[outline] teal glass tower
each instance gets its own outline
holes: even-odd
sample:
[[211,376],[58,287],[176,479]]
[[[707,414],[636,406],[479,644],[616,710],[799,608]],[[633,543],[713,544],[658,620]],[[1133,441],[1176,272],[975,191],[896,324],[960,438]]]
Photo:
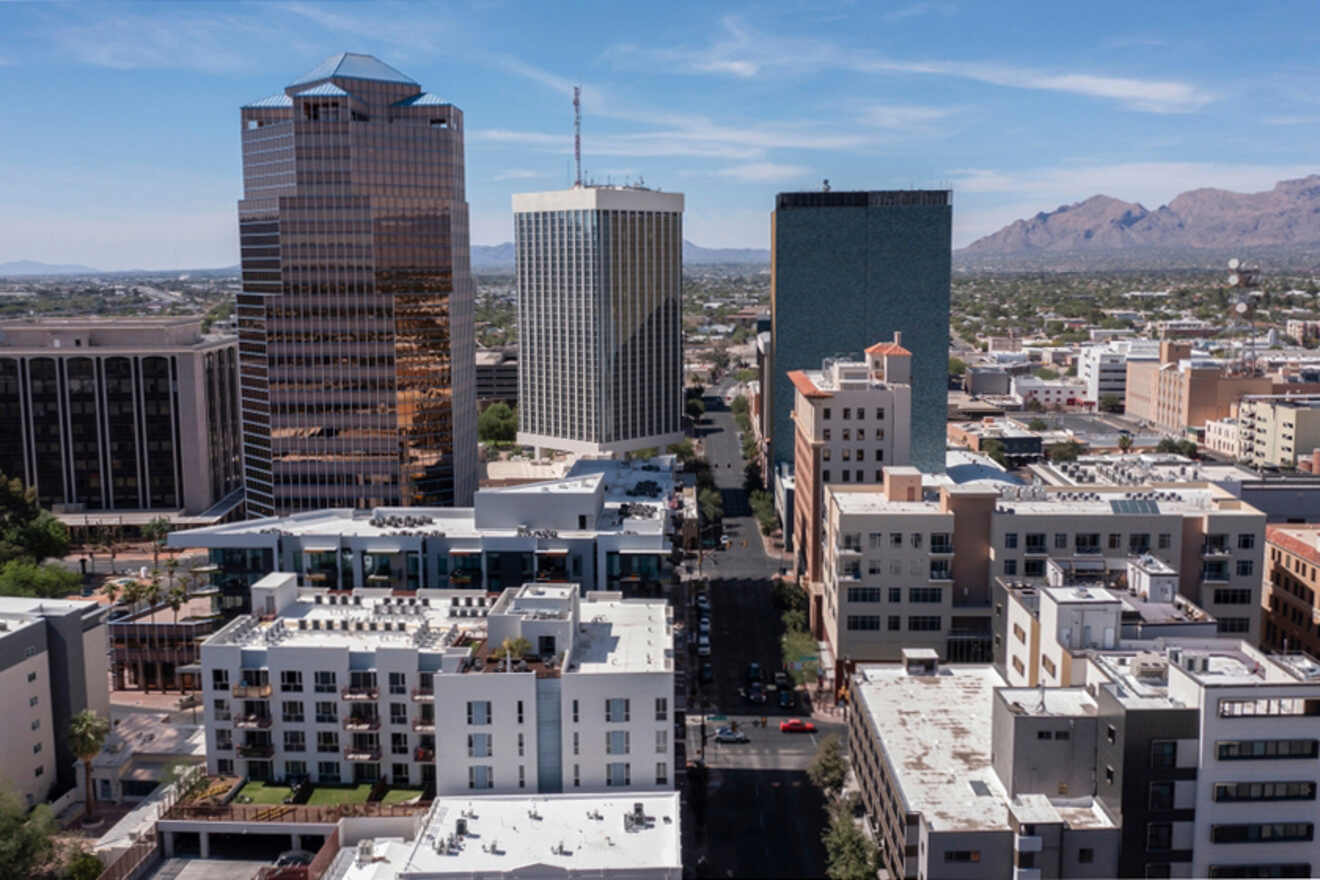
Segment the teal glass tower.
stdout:
[[870,344],[901,332],[903,344],[912,354],[912,418],[911,463],[926,472],[943,472],[947,405],[951,264],[951,192],[946,190],[780,193],[772,217],[772,319],[769,373],[772,387],[764,392],[763,428],[769,430],[768,474],[780,464],[794,461],[794,434],[791,418],[795,392],[787,377],[788,370],[819,369],[823,359],[844,355],[856,358]]

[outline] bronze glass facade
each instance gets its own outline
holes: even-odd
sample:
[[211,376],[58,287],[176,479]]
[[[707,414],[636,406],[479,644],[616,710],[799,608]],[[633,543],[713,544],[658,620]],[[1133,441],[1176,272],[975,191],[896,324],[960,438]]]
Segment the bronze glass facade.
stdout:
[[461,111],[369,56],[339,55],[280,94],[242,108],[245,198],[238,204],[244,288],[237,301],[246,496],[250,516],[329,507],[470,504],[476,481],[475,351]]

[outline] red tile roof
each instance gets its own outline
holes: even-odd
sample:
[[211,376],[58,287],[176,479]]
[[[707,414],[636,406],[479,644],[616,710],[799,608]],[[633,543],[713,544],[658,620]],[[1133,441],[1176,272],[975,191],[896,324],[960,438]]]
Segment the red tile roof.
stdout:
[[911,352],[898,343],[894,342],[880,342],[869,347],[864,351],[869,355],[894,355],[911,356]]
[[787,373],[788,377],[797,390],[806,397],[811,398],[828,398],[833,396],[829,393],[820,389],[808,378],[804,372],[795,370]]
[[[1320,565],[1320,549],[1313,539],[1320,530],[1320,524],[1299,525],[1291,527],[1280,525],[1267,525],[1266,530],[1267,541],[1296,556],[1303,558],[1316,565]],[[1310,534],[1313,540],[1306,540],[1298,534]]]

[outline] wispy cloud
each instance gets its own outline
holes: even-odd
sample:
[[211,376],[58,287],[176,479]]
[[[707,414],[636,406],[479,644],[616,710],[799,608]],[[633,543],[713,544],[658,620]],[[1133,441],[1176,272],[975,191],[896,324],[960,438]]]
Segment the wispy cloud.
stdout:
[[749,79],[763,74],[804,75],[832,68],[872,74],[892,73],[952,77],[1009,88],[1057,92],[1115,101],[1131,109],[1154,113],[1178,113],[1196,111],[1215,99],[1213,94],[1199,86],[1176,80],[1152,79],[1071,71],[1053,71],[1024,66],[943,59],[917,60],[900,59],[865,50],[855,50],[826,41],[803,38],[785,38],[757,32],[735,17],[724,19],[720,36],[704,48],[649,48],[633,45],[618,45],[606,51],[605,57],[622,66],[642,64],[695,74],[718,73]]
[[716,171],[717,175],[744,182],[761,183],[782,182],[802,178],[813,170],[803,165],[760,162],[727,167]]
[[523,180],[541,178],[547,176],[544,172],[528,169],[508,169],[495,175],[493,181]]
[[957,8],[954,4],[947,3],[919,2],[908,6],[889,11],[880,17],[886,21],[895,22],[923,16],[930,14],[939,14],[946,17],[953,15]]
[[997,193],[1041,196],[1040,209],[1051,209],[1059,204],[1075,202],[1096,194],[1104,194],[1127,201],[1138,201],[1152,209],[1167,202],[1183,191],[1211,185],[1230,190],[1246,192],[1268,190],[1279,180],[1306,176],[1316,171],[1314,166],[1281,164],[1241,164],[1206,162],[1131,162],[1107,164],[1079,164],[1010,171],[983,169],[963,169],[952,172],[955,190],[967,193]]
[[871,127],[895,132],[912,133],[930,133],[937,130],[937,124],[945,121],[957,112],[957,108],[913,105],[871,104],[862,108],[858,118],[860,122]]
[[233,73],[244,69],[247,60],[241,49],[257,30],[254,22],[231,14],[172,14],[162,10],[163,14],[141,15],[119,13],[60,26],[50,35],[60,52],[78,63],[114,69],[186,69],[212,73]]
[[1262,120],[1265,124],[1275,126],[1291,126],[1320,124],[1320,115],[1276,115],[1266,117]]

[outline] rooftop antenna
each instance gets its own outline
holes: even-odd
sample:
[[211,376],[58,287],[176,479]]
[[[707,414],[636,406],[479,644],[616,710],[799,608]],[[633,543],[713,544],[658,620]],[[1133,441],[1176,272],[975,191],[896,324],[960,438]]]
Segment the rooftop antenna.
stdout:
[[581,86],[574,85],[573,91],[574,123],[574,152],[576,177],[575,182],[575,187],[582,187],[580,123],[581,118],[580,107],[580,98]]

